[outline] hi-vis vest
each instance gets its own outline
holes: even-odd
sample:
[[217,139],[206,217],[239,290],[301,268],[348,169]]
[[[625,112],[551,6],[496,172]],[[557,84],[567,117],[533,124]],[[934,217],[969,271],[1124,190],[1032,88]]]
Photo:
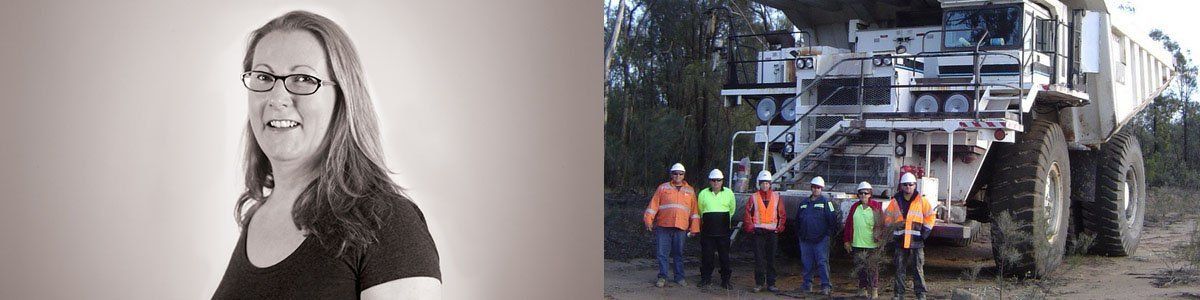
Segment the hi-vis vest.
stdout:
[[752,202],[755,206],[755,210],[753,216],[753,224],[754,228],[760,228],[770,230],[776,230],[778,226],[778,214],[779,197],[777,193],[773,192],[768,193],[769,205],[764,203],[764,201],[760,195],[761,193],[756,193],[751,195]]
[[[911,248],[912,236],[920,236],[922,227],[932,229],[936,220],[936,214],[932,205],[928,202],[917,192],[910,204],[907,215],[902,217],[899,206],[898,199],[892,199],[884,209],[885,221],[891,228],[895,228],[898,222],[903,222],[903,227],[893,232],[895,236],[903,235],[903,248]],[[903,197],[903,193],[898,193],[896,197]]]
[[654,226],[675,228],[695,233],[699,232],[700,219],[696,196],[692,187],[685,182],[680,187],[676,187],[669,182],[660,184],[643,214],[643,220],[647,227]]

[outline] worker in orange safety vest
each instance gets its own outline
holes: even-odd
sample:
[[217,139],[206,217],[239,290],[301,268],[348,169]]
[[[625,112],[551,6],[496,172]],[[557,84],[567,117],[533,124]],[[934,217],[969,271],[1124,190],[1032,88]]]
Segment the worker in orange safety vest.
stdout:
[[762,170],[757,177],[758,190],[749,197],[744,205],[743,230],[753,238],[755,266],[755,285],[754,292],[759,292],[765,289],[771,292],[778,293],[779,289],[775,286],[776,280],[776,274],[774,266],[778,243],[778,234],[783,231],[786,217],[784,206],[778,193],[772,190],[772,174],[768,171]]
[[674,277],[672,281],[685,288],[687,284],[684,279],[683,252],[685,239],[699,233],[700,219],[695,190],[683,179],[686,171],[682,164],[676,163],[670,169],[670,181],[659,185],[644,213],[643,220],[647,230],[653,232],[656,244],[656,256],[659,266],[658,278],[655,284],[658,288],[666,285],[669,264],[668,257],[674,260]]
[[912,174],[907,172],[902,175],[899,191],[884,208],[884,218],[889,230],[893,232],[893,238],[890,243],[894,251],[894,264],[896,268],[894,286],[895,298],[903,299],[905,292],[905,275],[912,276],[914,293],[918,299],[925,299],[926,287],[924,279],[923,265],[925,261],[923,250],[924,241],[928,238],[934,226],[936,215],[934,208],[916,189],[916,177]]

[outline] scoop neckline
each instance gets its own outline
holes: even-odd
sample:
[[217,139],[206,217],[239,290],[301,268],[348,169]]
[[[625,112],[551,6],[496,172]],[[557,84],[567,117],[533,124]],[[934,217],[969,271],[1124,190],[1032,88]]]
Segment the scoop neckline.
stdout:
[[250,261],[248,253],[248,232],[250,227],[250,223],[248,219],[246,227],[242,232],[242,236],[240,239],[240,243],[241,253],[239,254],[244,261],[248,269],[254,272],[270,272],[278,269],[293,260],[294,260],[310,241],[310,237],[306,235],[301,243],[286,256],[281,260],[269,266],[261,267],[255,265]]

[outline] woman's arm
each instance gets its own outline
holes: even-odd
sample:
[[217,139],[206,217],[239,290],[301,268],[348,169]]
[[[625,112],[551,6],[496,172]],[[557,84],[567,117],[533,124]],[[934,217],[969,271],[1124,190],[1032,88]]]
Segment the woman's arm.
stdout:
[[441,281],[432,277],[412,277],[398,279],[376,285],[365,290],[360,293],[361,299],[368,300],[399,299],[441,299]]

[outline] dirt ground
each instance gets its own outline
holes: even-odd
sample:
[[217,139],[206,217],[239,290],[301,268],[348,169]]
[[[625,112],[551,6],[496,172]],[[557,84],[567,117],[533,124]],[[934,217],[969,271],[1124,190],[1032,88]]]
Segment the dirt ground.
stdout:
[[[1061,267],[1044,279],[1019,281],[1004,279],[1004,299],[1076,298],[1081,299],[1133,299],[1154,298],[1200,299],[1200,283],[1167,283],[1171,277],[1162,275],[1189,266],[1178,254],[1180,245],[1187,243],[1195,229],[1197,216],[1191,212],[1147,219],[1137,253],[1128,257],[1068,256]],[[748,245],[740,237],[733,247],[733,290],[727,290],[716,287],[697,288],[694,284],[699,281],[698,239],[690,239],[685,254],[685,274],[690,287],[680,287],[670,282],[665,288],[653,287],[657,272],[657,265],[651,254],[653,245],[650,234],[641,227],[640,215],[646,198],[634,195],[617,196],[606,196],[605,288],[604,295],[607,299],[708,298],[766,299],[807,297],[793,291],[799,287],[801,267],[797,259],[784,255],[777,258],[778,286],[785,294],[753,293],[753,259]],[[926,251],[926,278],[930,299],[949,299],[957,290],[988,299],[1000,298],[987,228],[979,241],[963,248],[941,245],[929,246]],[[833,298],[851,298],[856,291],[856,282],[851,273],[852,264],[848,255],[835,255],[831,260],[831,278],[834,287]],[[880,279],[880,297],[891,296],[892,276],[886,269]]]

